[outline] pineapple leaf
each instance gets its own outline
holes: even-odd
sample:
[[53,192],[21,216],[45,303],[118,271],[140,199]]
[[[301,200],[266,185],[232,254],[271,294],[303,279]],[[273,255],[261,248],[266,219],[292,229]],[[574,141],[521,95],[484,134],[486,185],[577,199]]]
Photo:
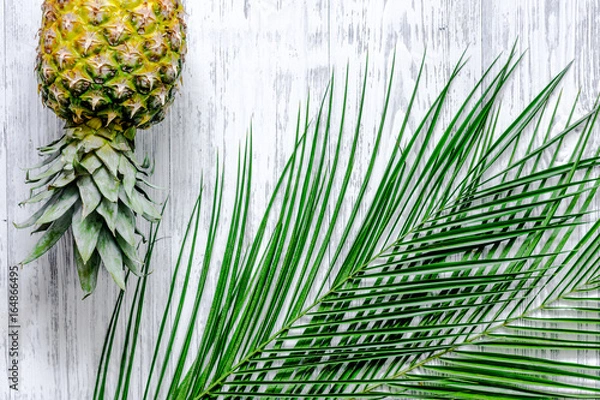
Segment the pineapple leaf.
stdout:
[[106,168],[98,168],[92,175],[97,187],[105,198],[112,202],[117,202],[120,184],[119,180],[115,177],[111,175]]
[[131,164],[125,155],[121,154],[119,164],[118,170],[123,176],[122,180],[124,189],[127,196],[131,197],[137,181],[137,171],[134,165]]
[[90,174],[93,174],[96,170],[102,166],[102,161],[93,153],[91,153],[86,155],[80,163]]
[[146,179],[141,178],[140,177],[139,182],[144,184],[146,186],[153,189],[160,190],[167,190],[163,187],[157,186],[147,181]]
[[27,264],[37,259],[47,252],[48,250],[54,246],[67,230],[71,224],[71,217],[72,211],[69,210],[55,221],[51,223],[43,235],[36,244],[34,248],[31,252],[20,264]]
[[117,235],[116,240],[121,250],[124,257],[124,262],[127,267],[137,276],[141,276],[141,268],[143,264],[138,258],[136,248],[130,244],[119,235]]
[[95,154],[99,157],[110,172],[116,179],[119,166],[119,160],[120,158],[118,153],[111,147],[109,143],[96,150]]
[[79,198],[79,195],[77,190],[74,186],[70,186],[58,192],[60,193],[58,197],[55,202],[50,205],[39,218],[36,222],[36,224],[42,224],[49,223],[56,220],[62,216],[68,211],[72,208]]
[[107,198],[103,198],[100,204],[96,210],[104,219],[108,228],[114,235],[115,233],[118,215],[118,203],[109,201]]
[[121,252],[115,241],[115,240],[109,230],[102,229],[98,239],[97,249],[100,256],[105,267],[110,274],[117,285],[123,290],[125,290],[125,276],[123,268],[123,261]]
[[[161,214],[151,201],[147,200],[141,196],[137,195],[138,199],[137,199],[142,205],[144,211],[142,216],[148,221],[153,222],[157,222],[161,219]],[[136,191],[134,191],[134,197],[136,197]]]
[[121,202],[123,202],[127,208],[133,210],[134,213],[138,215],[142,215],[143,213],[143,209],[141,205],[136,202],[130,201],[133,196],[128,196],[123,186],[121,186],[121,189],[119,194],[119,198]]
[[79,255],[82,259],[83,263],[87,264],[92,256],[94,252],[102,226],[103,225],[101,219],[97,213],[92,213],[86,216],[82,213],[82,207],[77,207],[73,213],[72,224],[73,236]]
[[49,198],[53,195],[55,194],[55,192],[51,190],[45,190],[31,196],[30,198],[19,203],[19,205],[33,204],[38,203],[45,200]]
[[152,175],[151,174],[150,170],[149,172],[149,167],[145,165],[146,159],[145,157],[144,162],[145,163],[140,164],[135,155],[133,151],[126,151],[122,153],[127,157],[127,158],[135,167],[138,172],[139,173],[148,176]]
[[128,151],[132,151],[132,147],[127,139],[122,134],[118,134],[110,143],[111,146],[117,151],[121,153],[124,152]]
[[119,206],[119,210],[116,219],[116,230],[126,242],[135,247],[137,243],[135,236],[135,217],[132,211],[122,203]]
[[79,177],[77,181],[77,185],[79,189],[79,193],[82,200],[83,206],[83,213],[82,218],[84,218],[96,210],[96,209],[102,200],[102,195],[98,189],[91,176],[87,175],[84,175]]
[[40,147],[39,146],[38,151],[42,154],[49,154],[58,155],[60,154],[59,150],[61,150],[63,146],[67,145],[67,137],[64,135],[58,139],[50,143],[49,145]]
[[60,157],[61,153],[57,151],[45,157],[44,160],[37,164],[33,166],[25,168],[22,168],[23,170],[28,171],[35,170],[48,166],[59,157]]
[[43,179],[35,183],[30,183],[29,185],[30,193],[32,193],[36,190],[42,188],[44,188],[42,190],[46,189],[53,180],[57,177],[58,173],[54,175]]
[[46,181],[53,178],[56,175],[62,171],[65,164],[62,159],[58,159],[52,163],[46,170],[35,176],[31,176],[30,171],[27,171],[26,176],[26,183],[32,183],[42,181]]
[[36,225],[34,228],[31,233],[32,234],[44,232],[49,228],[52,223],[46,223],[48,224]]
[[131,198],[127,196],[124,191],[120,197],[126,206],[131,209],[135,211],[138,215],[142,215],[145,219],[151,222],[157,222],[162,217],[154,205],[142,194],[137,189],[132,192]]
[[94,291],[96,287],[98,273],[101,263],[101,259],[95,251],[86,263],[78,250],[77,244],[74,247],[74,252],[77,269],[81,287],[84,292],[84,299],[91,295]]
[[68,185],[76,179],[76,175],[74,171],[72,169],[71,171],[63,170],[63,173],[49,186],[51,189],[55,189],[64,187]]
[[89,153],[95,150],[99,149],[107,143],[106,140],[98,136],[90,134],[83,138],[79,144],[79,147],[82,148],[85,153]]
[[64,147],[61,151],[61,159],[65,165],[66,166],[70,166],[73,164],[77,157],[78,148],[78,144],[77,142],[73,142]]

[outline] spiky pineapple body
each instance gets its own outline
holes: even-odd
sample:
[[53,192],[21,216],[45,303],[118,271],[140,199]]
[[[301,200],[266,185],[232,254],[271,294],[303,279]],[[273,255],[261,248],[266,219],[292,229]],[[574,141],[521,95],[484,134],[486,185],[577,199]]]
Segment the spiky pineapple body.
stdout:
[[178,0],[45,0],[43,7],[43,15],[37,70],[43,101],[61,117],[76,124],[81,124],[90,119],[99,117],[107,124],[115,121],[123,126],[147,127],[162,120],[166,106],[172,101],[175,87],[181,71],[182,57],[185,52],[185,29],[182,6]]
[[142,266],[137,256],[136,215],[155,222],[160,216],[154,204],[146,193],[148,169],[137,162],[134,155],[134,140],[137,128],[146,128],[162,120],[167,107],[172,101],[180,75],[185,51],[185,27],[180,0],[45,0],[36,69],[43,102],[67,122],[65,135],[39,151],[45,157],[38,174],[27,173],[27,182],[33,185],[31,198],[23,203],[43,203],[40,209],[27,221],[17,227],[35,226],[34,232],[43,232],[43,236],[23,263],[31,262],[51,248],[70,228],[73,235],[74,253],[83,290],[89,295],[94,290],[98,271],[103,264],[118,285],[124,289],[124,272],[127,268],[139,275]]

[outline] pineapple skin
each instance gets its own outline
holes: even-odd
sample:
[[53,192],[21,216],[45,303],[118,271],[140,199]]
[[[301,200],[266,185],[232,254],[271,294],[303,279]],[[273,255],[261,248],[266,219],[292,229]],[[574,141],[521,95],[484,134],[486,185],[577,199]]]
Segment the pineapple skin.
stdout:
[[151,222],[157,222],[162,218],[157,205],[148,194],[149,184],[146,179],[152,172],[151,162],[137,162],[134,152],[134,139],[138,128],[143,129],[161,121],[173,99],[180,77],[186,49],[184,11],[180,0],[45,0],[42,7],[43,13],[36,70],[43,103],[67,122],[61,138],[38,149],[44,161],[27,171],[26,181],[30,186],[30,198],[20,204],[42,204],[28,220],[14,226],[18,228],[30,228],[43,234],[30,253],[21,263],[30,263],[48,251],[65,235],[71,236],[74,258],[81,286],[86,297],[94,292],[99,271],[103,265],[120,289],[125,290],[126,271],[141,277],[147,272],[137,254],[141,233],[136,223],[139,216]]
[[39,43],[36,70],[43,103],[54,111],[60,117],[75,125],[80,125],[93,118],[101,118],[107,126],[114,122],[126,129],[132,126],[144,129],[164,119],[166,107],[172,102],[181,71],[186,49],[184,11],[180,0],[45,0],[42,7],[42,25],[39,35]]

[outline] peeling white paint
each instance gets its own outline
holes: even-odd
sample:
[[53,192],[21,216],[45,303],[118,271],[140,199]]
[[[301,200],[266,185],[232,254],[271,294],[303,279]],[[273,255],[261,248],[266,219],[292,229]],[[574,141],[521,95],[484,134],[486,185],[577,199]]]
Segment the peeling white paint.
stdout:
[[[139,154],[150,153],[157,163],[153,183],[169,189],[170,200],[162,230],[165,240],[160,242],[148,291],[155,301],[148,303],[138,355],[146,369],[152,351],[155,328],[159,320],[171,269],[203,172],[209,194],[215,172],[216,153],[225,158],[229,178],[226,190],[233,189],[234,160],[252,121],[255,149],[255,204],[252,217],[256,220],[292,147],[296,109],[310,90],[313,109],[332,72],[343,73],[346,63],[350,62],[353,100],[368,51],[370,61],[368,90],[373,96],[365,111],[365,146],[357,159],[366,160],[394,48],[398,56],[396,88],[391,104],[390,128],[397,129],[414,82],[421,57],[427,48],[426,88],[417,102],[417,114],[429,105],[466,47],[470,61],[453,91],[459,97],[466,94],[483,69],[499,52],[508,51],[518,37],[518,49],[529,50],[503,103],[513,113],[570,60],[576,61],[565,83],[565,99],[573,98],[577,89],[582,88],[583,108],[591,106],[600,87],[600,26],[597,22],[600,6],[596,1],[493,0],[436,1],[364,0],[342,1],[188,0],[189,51],[183,89],[165,123],[139,134]],[[87,398],[95,380],[95,370],[117,288],[104,273],[93,297],[82,302],[69,242],[63,240],[53,252],[21,270],[21,376],[20,393],[8,392],[6,380],[0,380],[0,398],[40,400],[44,399]],[[60,121],[40,104],[33,72],[41,0],[5,0],[0,7],[0,45],[0,240],[0,297],[3,301],[0,316],[0,348],[6,345],[5,303],[7,286],[7,267],[21,260],[34,243],[28,232],[15,230],[10,222],[23,219],[31,210],[16,206],[27,194],[22,168],[38,162],[34,148],[52,140],[60,134]],[[137,398],[139,379],[135,381],[131,398]],[[0,370],[6,370],[4,350]],[[135,377],[145,376],[143,368]]]

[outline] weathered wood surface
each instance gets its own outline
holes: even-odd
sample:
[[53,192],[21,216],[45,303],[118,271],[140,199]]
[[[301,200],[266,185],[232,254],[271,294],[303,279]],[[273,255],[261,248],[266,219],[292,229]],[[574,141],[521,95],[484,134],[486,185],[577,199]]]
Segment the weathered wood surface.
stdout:
[[[171,268],[203,173],[210,193],[218,152],[232,177],[237,151],[252,121],[255,150],[255,205],[252,212],[256,220],[292,146],[296,109],[309,92],[318,100],[333,71],[342,72],[349,61],[353,99],[369,53],[369,93],[381,93],[394,51],[398,57],[396,82],[390,121],[399,121],[416,76],[418,62],[427,49],[426,86],[419,99],[418,109],[428,106],[465,48],[470,60],[454,90],[458,98],[466,93],[488,63],[501,52],[509,50],[518,37],[518,49],[528,50],[503,103],[513,113],[554,74],[574,59],[575,64],[565,81],[565,98],[573,98],[580,87],[583,102],[579,112],[591,106],[598,92],[600,75],[600,4],[596,1],[499,0],[495,1],[303,0],[188,0],[189,52],[182,91],[164,123],[138,135],[139,153],[150,153],[157,163],[153,182],[168,189],[170,199],[155,260],[155,270],[148,289],[153,301],[148,303],[138,355],[147,366],[156,325],[161,313]],[[0,384],[0,399],[87,399],[95,378],[95,369],[117,288],[104,273],[94,296],[82,302],[70,245],[66,239],[47,255],[20,271],[20,392],[9,391],[5,377]],[[12,221],[23,220],[32,209],[16,206],[27,194],[22,168],[38,162],[35,148],[59,136],[62,123],[39,101],[33,70],[41,0],[4,0],[0,5],[0,175],[0,305],[0,370],[6,371],[8,337],[6,305],[8,267],[20,261],[35,242],[28,232],[14,229]],[[373,129],[382,101],[375,94],[367,104],[364,141],[359,160],[366,158]],[[135,384],[131,398],[137,398]]]

